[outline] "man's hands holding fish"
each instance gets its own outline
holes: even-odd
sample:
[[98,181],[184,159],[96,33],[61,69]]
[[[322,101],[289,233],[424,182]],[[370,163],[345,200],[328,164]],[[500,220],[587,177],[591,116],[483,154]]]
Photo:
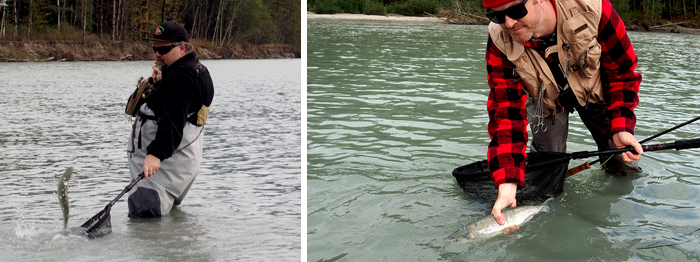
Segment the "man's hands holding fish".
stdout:
[[[518,188],[516,183],[504,183],[499,185],[498,190],[498,197],[491,212],[494,218],[498,223],[499,225],[503,225],[507,222],[502,214],[502,210],[507,207],[515,208],[517,205],[515,197]],[[615,144],[618,148],[623,148],[632,145],[639,154],[635,154],[628,152],[621,154],[625,162],[632,162],[639,159],[643,150],[641,146],[633,135],[628,132],[616,132],[612,137]],[[511,226],[503,231],[503,234],[507,234],[520,228],[517,226]]]
[[[501,211],[508,206],[515,208],[517,204],[515,199],[517,188],[517,183],[504,183],[499,185],[498,190],[498,197],[496,201],[492,210],[492,214],[499,225],[503,225],[507,222],[501,212]],[[507,234],[520,228],[517,226],[511,226],[503,231],[503,234]]]

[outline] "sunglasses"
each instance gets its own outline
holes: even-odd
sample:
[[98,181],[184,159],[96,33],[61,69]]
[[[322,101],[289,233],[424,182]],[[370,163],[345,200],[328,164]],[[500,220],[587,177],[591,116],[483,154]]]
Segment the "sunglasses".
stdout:
[[502,24],[506,22],[505,15],[513,19],[520,19],[528,14],[527,7],[526,9],[525,5],[528,0],[524,0],[524,1],[518,4],[512,6],[502,11],[495,11],[487,10],[485,14],[491,21],[498,24]]
[[158,54],[164,55],[168,53],[177,46],[176,45],[164,46],[160,47],[156,47],[152,45],[153,52],[156,53],[160,53]]

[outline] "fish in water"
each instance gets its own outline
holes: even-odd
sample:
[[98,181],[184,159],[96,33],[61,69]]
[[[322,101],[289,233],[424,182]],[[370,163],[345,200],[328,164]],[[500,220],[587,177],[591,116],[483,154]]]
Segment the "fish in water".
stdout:
[[58,182],[58,200],[63,213],[64,223],[64,231],[67,230],[67,226],[69,213],[69,206],[67,194],[68,186],[68,182],[73,172],[73,167],[68,167],[60,178]]
[[550,203],[554,198],[550,198],[540,205],[528,206],[521,206],[503,211],[502,213],[506,221],[505,225],[500,225],[493,217],[492,215],[489,215],[464,227],[447,237],[446,240],[453,243],[480,239],[482,240],[502,233],[504,230],[513,226],[520,226],[530,220],[535,215],[541,212],[547,212],[551,210]]

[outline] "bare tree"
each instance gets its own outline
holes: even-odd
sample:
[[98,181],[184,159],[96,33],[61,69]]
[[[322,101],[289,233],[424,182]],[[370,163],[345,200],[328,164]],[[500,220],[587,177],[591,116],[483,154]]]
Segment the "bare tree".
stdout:
[[233,43],[234,39],[232,32],[234,31],[233,25],[236,17],[241,8],[243,4],[243,0],[232,0],[232,4],[230,9],[229,11],[228,24],[226,28],[224,36],[224,40],[226,41],[226,45],[229,45]]
[[60,0],[57,0],[57,29],[60,33],[61,27],[61,13]]
[[216,17],[216,20],[214,28],[214,32],[213,36],[212,41],[217,42],[220,44],[223,42],[222,37],[223,33],[222,32],[222,22],[224,14],[224,12],[227,6],[228,0],[220,0],[218,10]]
[[18,22],[17,5],[17,0],[15,0],[14,2],[13,0],[13,4],[14,26],[14,36],[18,35],[17,34],[18,28]]
[[86,1],[88,0],[83,0],[82,12],[83,20],[83,40],[85,40],[86,34],[86,30],[87,22],[86,24],[87,18],[87,5]]
[[33,11],[34,6],[33,4],[33,0],[30,0],[29,11],[28,31],[28,35],[31,37],[32,25],[32,16],[34,9]]
[[117,13],[116,9],[116,5],[117,1],[115,0],[113,0],[112,15],[112,40],[116,39],[115,38],[116,28],[116,13]]
[[2,19],[0,23],[0,38],[3,38],[5,35],[5,19],[6,9],[7,5],[5,3],[4,5],[4,0],[2,5],[0,7],[2,7]]
[[194,39],[194,37],[196,37],[198,32],[197,29],[199,17],[199,13],[202,5],[196,5],[195,3],[193,10],[192,9],[193,13],[192,29],[191,33]]
[[2,8],[2,19],[0,23],[0,38],[4,37],[5,35],[5,21],[6,5],[3,5]]

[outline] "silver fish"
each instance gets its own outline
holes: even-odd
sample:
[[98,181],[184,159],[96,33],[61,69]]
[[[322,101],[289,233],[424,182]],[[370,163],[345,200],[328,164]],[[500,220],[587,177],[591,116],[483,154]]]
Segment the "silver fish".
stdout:
[[535,215],[541,212],[547,212],[551,210],[550,203],[554,198],[550,198],[541,204],[532,206],[521,206],[503,211],[502,213],[506,221],[505,225],[500,225],[493,217],[493,215],[489,215],[474,222],[464,227],[447,237],[446,240],[453,243],[479,239],[481,240],[492,237],[501,233],[506,229],[512,226],[520,226],[530,220]]
[[58,182],[58,192],[57,190],[59,204],[60,204],[63,213],[64,223],[64,231],[67,230],[67,226],[69,213],[69,204],[67,194],[68,186],[68,182],[73,172],[73,167],[68,167],[60,178]]

